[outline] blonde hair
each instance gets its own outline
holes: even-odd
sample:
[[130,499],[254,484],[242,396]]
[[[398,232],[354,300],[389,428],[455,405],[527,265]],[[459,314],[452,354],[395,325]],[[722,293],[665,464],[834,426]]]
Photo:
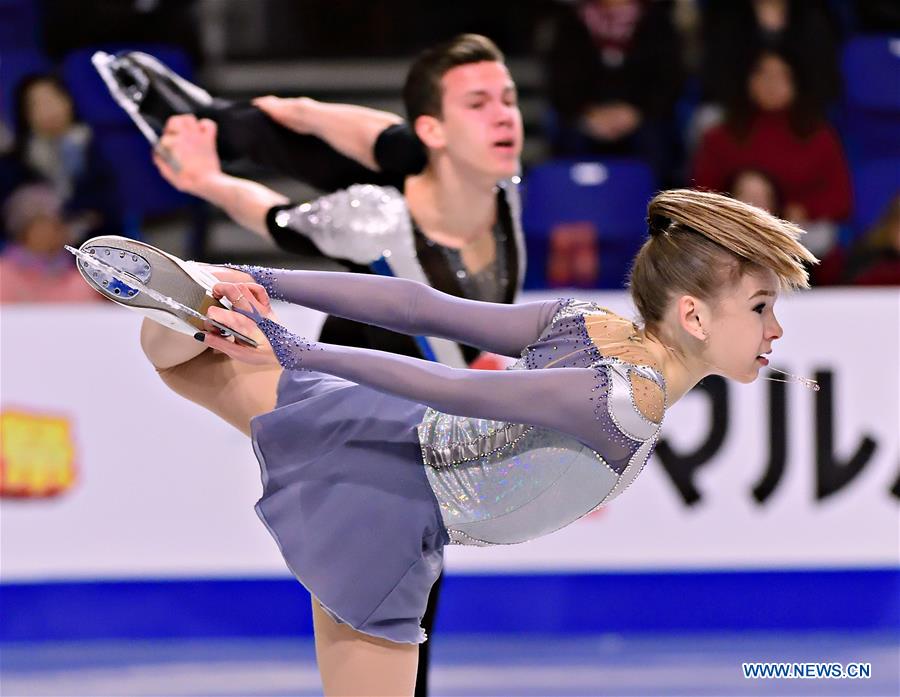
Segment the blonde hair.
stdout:
[[629,288],[635,305],[648,328],[654,328],[660,323],[673,296],[677,294],[689,294],[705,300],[713,300],[722,287],[737,282],[746,273],[755,269],[768,269],[775,273],[782,289],[809,288],[808,272],[804,264],[814,264],[819,262],[799,241],[802,229],[759,208],[720,194],[690,189],[674,189],[658,193],[648,204],[648,239],[635,257],[629,279]]

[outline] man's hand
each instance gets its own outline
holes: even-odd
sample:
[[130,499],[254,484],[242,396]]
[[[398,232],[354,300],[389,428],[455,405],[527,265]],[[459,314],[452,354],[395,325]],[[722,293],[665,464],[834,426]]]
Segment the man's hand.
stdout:
[[281,98],[274,96],[264,96],[252,100],[252,104],[258,108],[279,124],[300,134],[310,134],[314,132],[312,126],[306,114],[315,101],[307,97],[289,98]]
[[[167,122],[153,159],[163,177],[178,190],[202,196],[203,187],[211,178],[222,174],[221,165],[216,149],[217,125],[209,119],[198,120],[194,115],[187,114],[170,117]],[[171,158],[178,164],[176,169],[167,160]],[[158,151],[163,149],[165,156]]]

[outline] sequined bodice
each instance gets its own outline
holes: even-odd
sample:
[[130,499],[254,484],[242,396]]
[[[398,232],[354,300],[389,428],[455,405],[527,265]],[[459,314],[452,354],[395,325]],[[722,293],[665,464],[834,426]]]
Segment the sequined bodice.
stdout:
[[603,355],[589,337],[584,319],[605,312],[591,303],[569,302],[559,311],[537,341],[528,346],[510,370],[531,370],[568,367],[596,369],[597,379],[585,408],[593,410],[604,448],[594,450],[561,431],[528,425],[456,416],[428,409],[418,431],[426,472],[441,508],[444,521],[453,543],[481,545],[523,542],[562,528],[618,495],[641,471],[657,439],[660,424],[649,420],[634,404],[634,377],[652,382],[664,390],[663,378],[656,370]]

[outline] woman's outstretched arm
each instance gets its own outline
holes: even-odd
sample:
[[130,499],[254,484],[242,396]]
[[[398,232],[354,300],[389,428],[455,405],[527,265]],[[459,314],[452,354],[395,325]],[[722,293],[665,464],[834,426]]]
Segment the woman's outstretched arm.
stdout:
[[498,354],[517,357],[526,346],[536,340],[559,308],[560,300],[540,301],[513,305],[467,300],[438,291],[424,284],[406,279],[340,272],[274,270],[261,267],[238,266],[234,268],[249,274],[265,289],[270,297],[301,305],[333,315],[374,325],[405,334],[445,338]]
[[596,424],[596,390],[604,378],[593,368],[555,368],[536,370],[489,371],[453,368],[437,363],[380,351],[312,342],[295,335],[265,316],[270,308],[257,301],[261,289],[257,286],[221,284],[215,288],[227,296],[242,314],[219,308],[211,308],[208,316],[241,332],[266,338],[257,349],[239,345],[212,334],[206,336],[204,343],[239,360],[260,363],[277,362],[287,370],[308,369],[327,373],[455,415],[547,427],[570,434],[592,448],[602,448],[607,437]]

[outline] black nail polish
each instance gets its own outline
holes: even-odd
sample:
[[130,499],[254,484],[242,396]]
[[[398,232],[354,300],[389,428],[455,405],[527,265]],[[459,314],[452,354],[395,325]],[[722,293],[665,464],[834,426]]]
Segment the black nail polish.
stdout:
[[197,341],[204,342],[205,340],[205,333],[203,332],[198,332],[193,335],[193,336]]

